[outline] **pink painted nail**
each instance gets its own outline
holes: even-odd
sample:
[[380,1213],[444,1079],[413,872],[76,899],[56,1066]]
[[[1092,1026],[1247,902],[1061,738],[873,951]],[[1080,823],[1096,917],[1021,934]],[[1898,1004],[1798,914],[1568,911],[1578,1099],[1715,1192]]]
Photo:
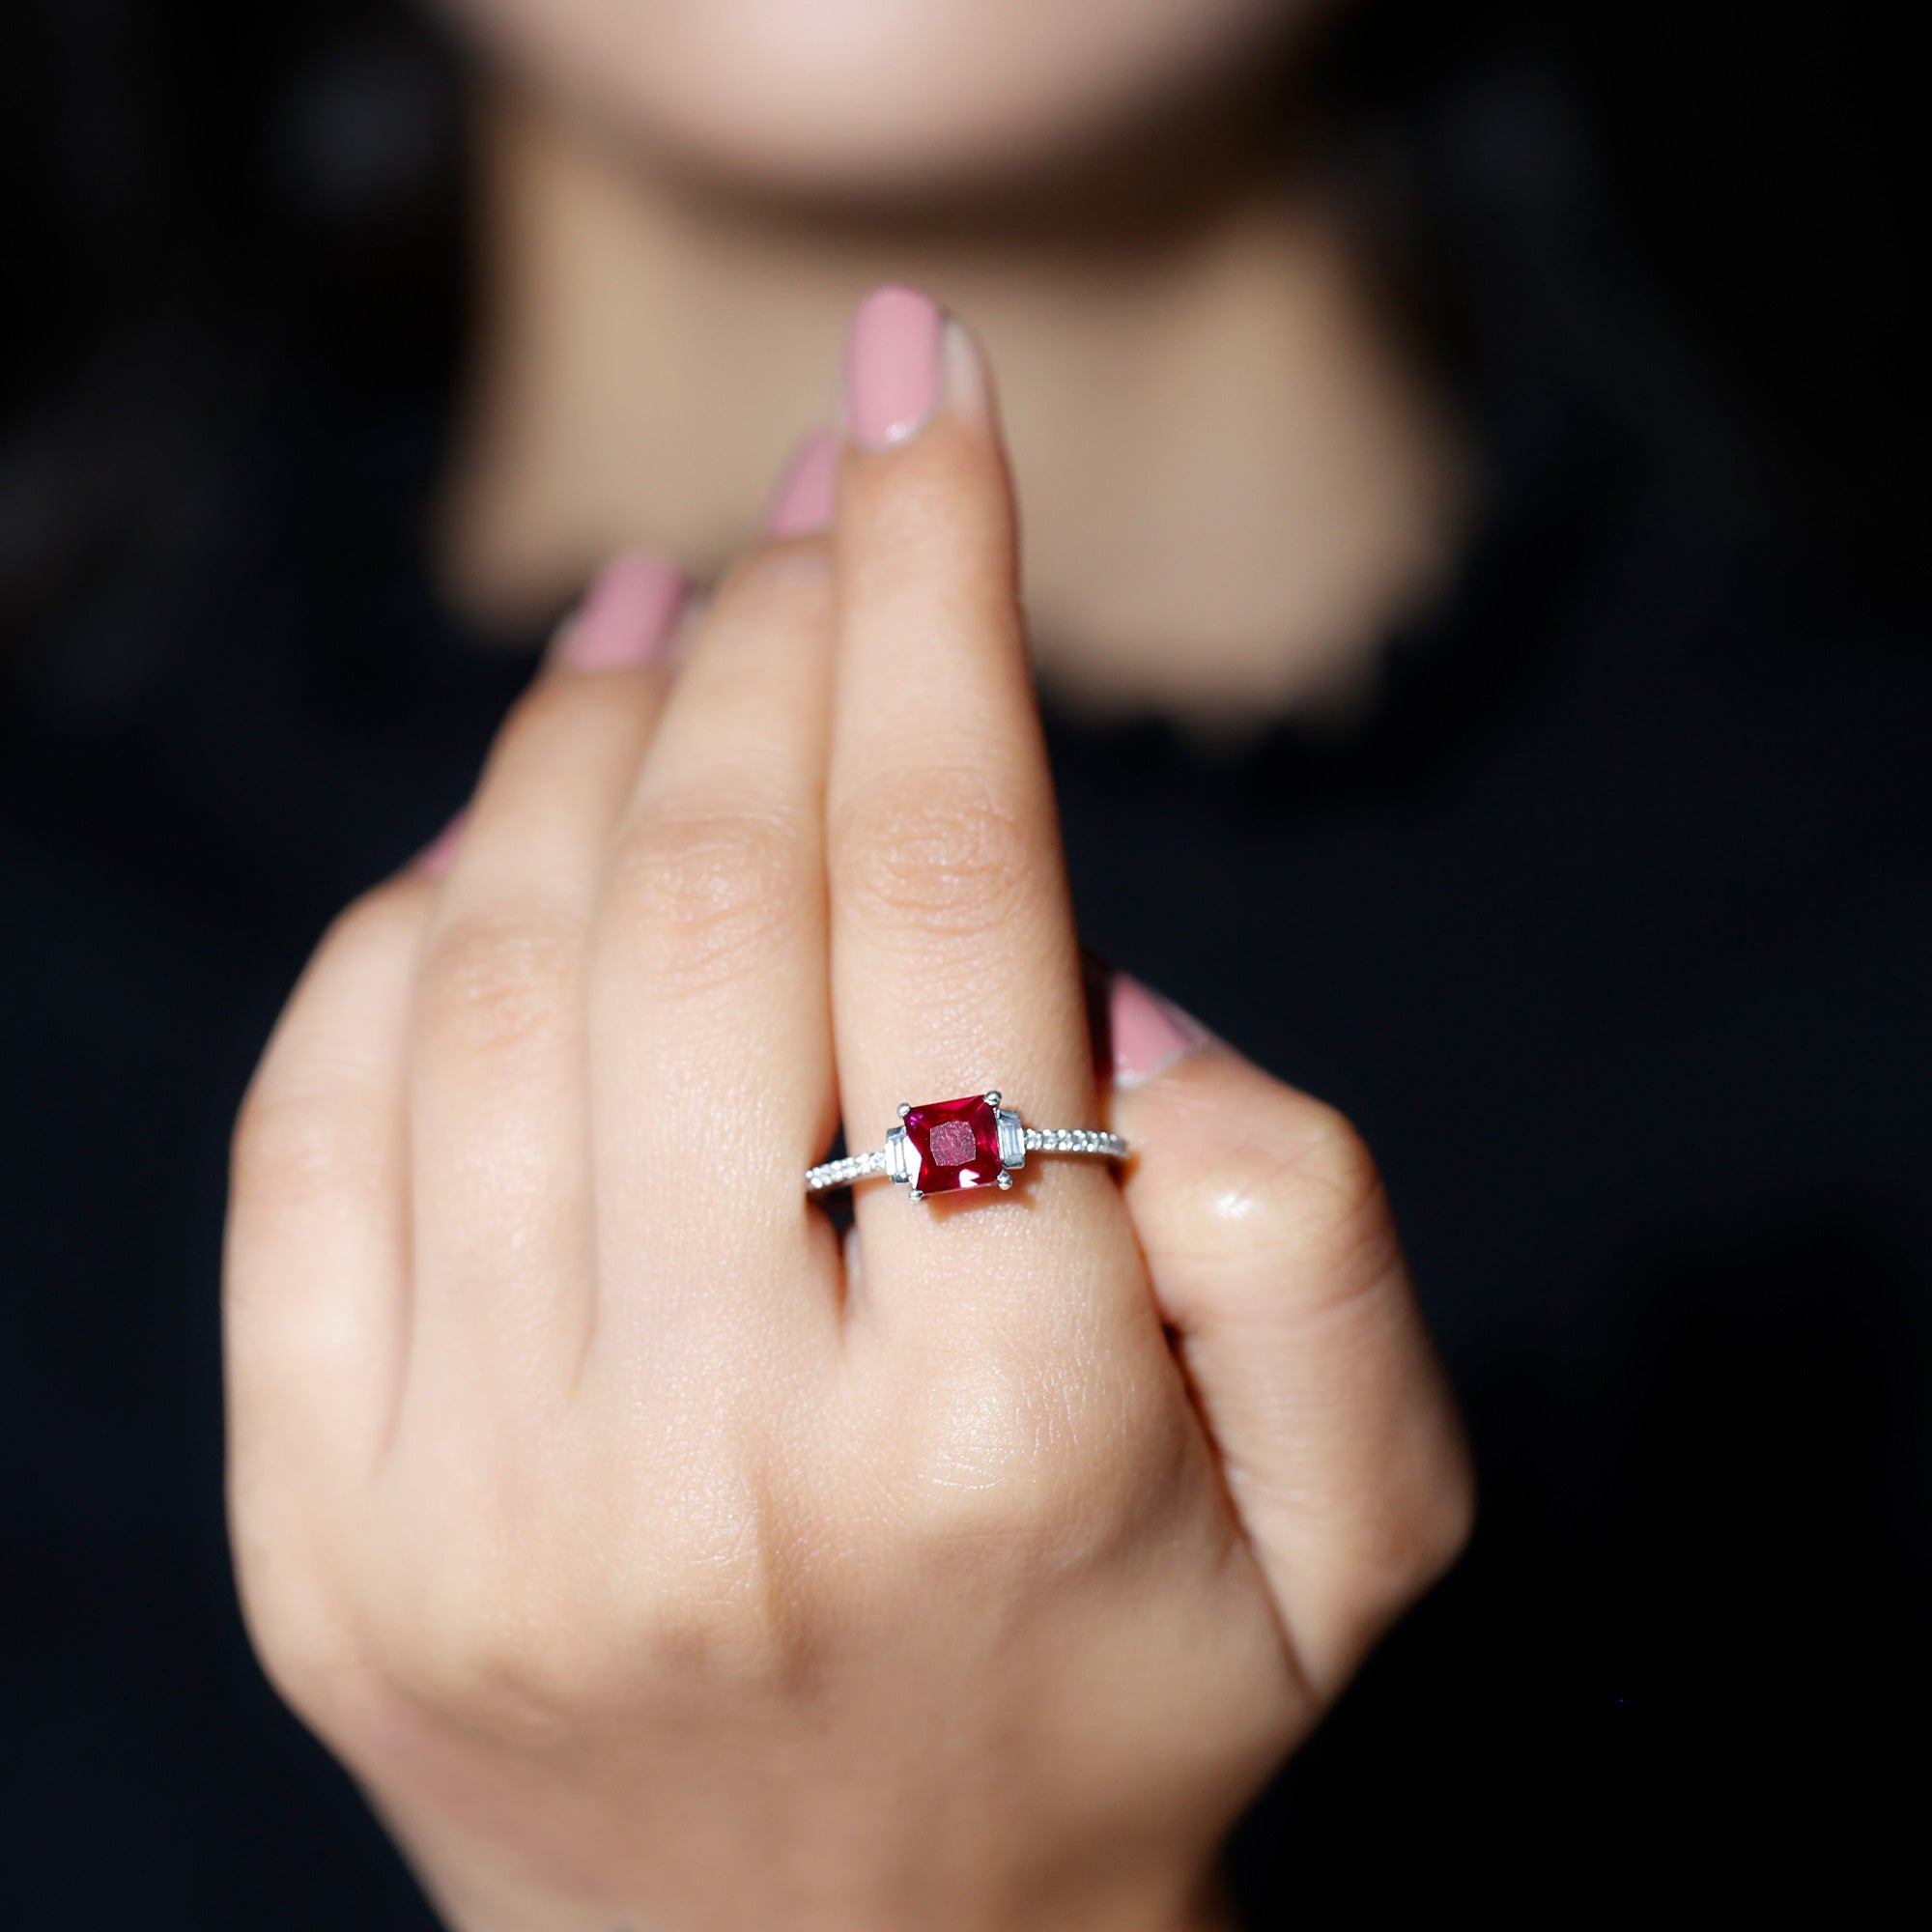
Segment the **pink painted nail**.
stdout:
[[448,871],[460,843],[468,814],[468,808],[458,812],[431,843],[419,856],[417,863],[423,871],[432,877],[440,877]]
[[857,306],[849,331],[845,370],[845,427],[853,441],[876,449],[888,447],[916,434],[938,405],[942,388],[943,312],[927,295],[908,287],[890,285],[873,290]]
[[661,650],[672,632],[689,589],[684,573],[668,560],[648,552],[622,554],[606,566],[559,639],[556,662],[575,670],[603,670],[628,668],[644,663]]
[[1118,1086],[1130,1087],[1145,1083],[1206,1043],[1208,1037],[1204,1028],[1127,975],[1115,976],[1109,1002],[1109,1010],[1114,1078]]
[[811,432],[797,445],[782,471],[767,516],[766,530],[769,536],[786,538],[818,532],[830,527],[834,511],[838,444],[831,431],[822,429]]

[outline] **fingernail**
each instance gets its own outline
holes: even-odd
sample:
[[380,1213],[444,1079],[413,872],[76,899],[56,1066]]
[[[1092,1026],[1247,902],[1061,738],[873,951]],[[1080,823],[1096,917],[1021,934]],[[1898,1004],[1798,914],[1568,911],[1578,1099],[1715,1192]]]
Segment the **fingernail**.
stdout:
[[1114,1077],[1117,1086],[1130,1087],[1145,1083],[1206,1043],[1209,1036],[1198,1023],[1130,977],[1122,974],[1115,977],[1108,1004]]
[[942,346],[946,317],[929,296],[905,286],[890,285],[873,290],[857,306],[849,331],[845,368],[845,431],[854,442],[875,449],[887,448],[915,435],[936,409],[942,393]]
[[440,877],[449,869],[459,845],[468,815],[467,808],[458,812],[419,856],[417,863],[421,869],[431,877]]
[[829,429],[812,431],[797,445],[782,471],[768,512],[765,531],[772,537],[786,538],[820,532],[830,526],[834,510],[838,442]]
[[601,572],[577,613],[567,622],[556,643],[556,663],[571,668],[584,671],[622,668],[643,664],[659,652],[671,635],[689,587],[684,573],[667,559],[650,553],[637,552],[618,555]]

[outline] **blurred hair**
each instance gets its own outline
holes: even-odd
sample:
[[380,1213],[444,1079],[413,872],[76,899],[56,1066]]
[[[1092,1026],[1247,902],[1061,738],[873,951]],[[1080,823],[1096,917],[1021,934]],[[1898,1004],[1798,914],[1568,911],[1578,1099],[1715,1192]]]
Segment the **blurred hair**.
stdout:
[[[1751,453],[1808,528],[1856,561],[1861,582],[1918,594],[1918,427],[1905,408],[1927,315],[1911,268],[1918,213],[1906,184],[1913,70],[1877,0],[1791,14],[1740,0],[1605,0],[1554,11],[1505,0],[1362,0],[1347,9],[1317,68],[1323,125],[1338,169],[1374,212],[1451,361],[1573,355],[1611,400],[1682,440],[1682,394],[1658,373],[1636,308],[1603,310],[1592,252],[1616,247],[1638,286],[1661,285],[1700,370],[1755,440]],[[0,635],[33,639],[56,612],[112,580],[164,575],[219,519],[219,452],[267,397],[298,391],[323,415],[442,399],[462,359],[465,242],[463,63],[439,29],[398,0],[15,0],[0,87],[0,155],[12,191],[9,354],[0,364]]]

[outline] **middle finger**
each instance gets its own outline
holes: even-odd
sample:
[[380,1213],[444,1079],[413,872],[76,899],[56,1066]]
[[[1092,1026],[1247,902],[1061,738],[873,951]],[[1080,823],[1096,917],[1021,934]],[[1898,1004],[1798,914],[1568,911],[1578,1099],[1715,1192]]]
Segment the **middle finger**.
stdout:
[[[823,539],[808,537],[754,550],[722,583],[641,770],[614,853],[595,947],[591,1026],[602,1045],[591,1070],[601,1249],[599,1329],[626,1372],[639,1353],[740,1341],[742,1360],[762,1357],[775,1337],[832,1330],[837,1271],[830,1241],[805,1211],[797,1177],[830,1125],[833,1093],[826,980],[822,810],[831,639],[831,570]],[[819,1247],[814,1292],[810,1242]]]

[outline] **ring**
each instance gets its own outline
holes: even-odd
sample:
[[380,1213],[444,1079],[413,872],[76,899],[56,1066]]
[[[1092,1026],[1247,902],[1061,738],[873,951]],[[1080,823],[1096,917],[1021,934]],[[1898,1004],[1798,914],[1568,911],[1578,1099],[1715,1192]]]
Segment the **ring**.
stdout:
[[1025,1126],[1017,1111],[1002,1107],[998,1089],[960,1099],[898,1107],[901,1124],[888,1132],[885,1148],[823,1163],[809,1170],[804,1183],[808,1194],[829,1191],[882,1173],[909,1189],[909,1200],[916,1203],[932,1195],[990,1186],[1008,1190],[1030,1152],[1070,1153],[1121,1159],[1128,1155],[1128,1143],[1116,1133],[1088,1129],[1045,1129]]

